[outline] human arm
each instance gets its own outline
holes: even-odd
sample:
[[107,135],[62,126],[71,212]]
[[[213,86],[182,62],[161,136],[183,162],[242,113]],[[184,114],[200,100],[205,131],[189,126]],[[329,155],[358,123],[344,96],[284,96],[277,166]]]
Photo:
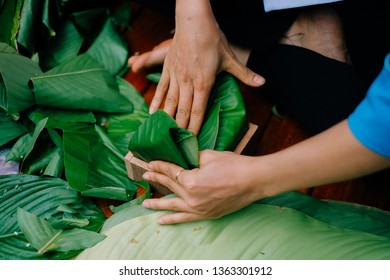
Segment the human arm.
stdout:
[[347,119],[324,132],[286,149],[273,154],[255,157],[243,156],[228,152],[204,151],[200,153],[200,167],[196,169],[183,171],[176,182],[174,177],[181,168],[170,163],[158,161],[151,162],[148,167],[154,171],[145,173],[145,179],[163,184],[176,193],[178,197],[146,200],[143,205],[148,208],[177,211],[178,212],[160,217],[159,223],[166,224],[186,222],[196,220],[217,218],[240,209],[259,199],[281,193],[298,189],[351,179],[378,171],[390,166],[390,159],[382,156],[372,151],[361,144],[350,131]]
[[259,86],[264,83],[264,79],[241,64],[230,48],[226,39],[214,17],[209,0],[177,0],[176,5],[176,23],[175,34],[165,59],[161,78],[150,106],[150,113],[154,113],[165,101],[163,108],[170,115],[175,118],[179,126],[190,130],[197,134],[200,129],[204,116],[209,95],[217,73],[224,70],[232,74],[245,83],[251,86]]

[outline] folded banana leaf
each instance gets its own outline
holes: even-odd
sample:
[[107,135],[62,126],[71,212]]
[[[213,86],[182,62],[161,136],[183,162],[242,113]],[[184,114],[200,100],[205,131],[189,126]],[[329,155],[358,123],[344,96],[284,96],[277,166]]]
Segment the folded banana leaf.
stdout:
[[[129,150],[133,152],[135,156],[147,162],[157,159],[168,161],[176,164],[186,169],[192,168],[198,166],[197,158],[198,147],[196,137],[193,133],[187,130],[181,129],[177,126],[176,121],[163,110],[159,110],[153,114],[141,125],[131,138],[128,146]],[[188,160],[195,160],[195,162],[187,161]],[[186,155],[182,154],[182,152],[188,153]]]
[[[217,77],[216,82],[212,90],[206,113],[205,118],[198,136],[194,137],[191,132],[178,128],[174,120],[161,110],[151,115],[132,137],[127,148],[137,157],[147,162],[154,160],[162,160],[174,163],[186,169],[193,168],[198,166],[198,151],[206,149],[221,150],[233,150],[248,130],[248,123],[245,105],[241,93],[239,86],[235,78],[231,75],[227,73],[220,73]],[[159,80],[159,75],[154,75],[149,79]],[[185,140],[178,141],[179,134],[181,139]]]
[[[201,148],[204,141],[208,141],[208,137],[206,136],[210,130],[217,130],[217,138],[214,147],[207,147],[205,148],[222,151],[233,151],[248,129],[249,125],[245,105],[239,85],[235,77],[226,72],[222,72],[217,76],[215,84],[211,93],[206,112],[205,119],[198,137]],[[214,121],[208,122],[209,118],[214,114],[214,110],[219,112],[218,117],[219,119],[217,128]]]

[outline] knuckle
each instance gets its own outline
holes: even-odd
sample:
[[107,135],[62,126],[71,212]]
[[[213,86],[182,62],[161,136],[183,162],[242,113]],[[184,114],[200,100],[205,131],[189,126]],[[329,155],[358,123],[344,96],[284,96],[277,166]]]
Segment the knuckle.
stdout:
[[182,222],[191,222],[195,220],[193,216],[191,215],[184,215],[182,220],[184,221]]
[[176,211],[180,210],[179,209],[178,205],[177,205],[176,201],[171,201],[170,205],[170,209]]
[[189,112],[187,110],[180,108],[179,108],[177,112],[177,118],[180,118],[185,119],[189,118]]
[[191,79],[189,75],[186,74],[182,76],[181,79],[180,83],[184,86],[189,86],[191,82]]
[[199,75],[195,78],[194,83],[194,89],[197,91],[205,93],[208,92],[214,82],[215,81],[210,80],[202,75]]
[[170,95],[168,95],[165,102],[167,103],[165,104],[173,105],[177,105],[177,103],[178,103],[176,98],[174,96]]
[[183,176],[183,183],[182,183],[185,187],[188,193],[192,196],[196,192],[197,188],[196,185],[197,187],[196,181],[195,183],[194,179],[186,177],[184,178]]
[[209,87],[210,88],[208,83],[204,81],[202,80],[204,79],[202,79],[198,80],[195,84],[195,87],[194,87],[196,91],[204,93],[208,91]]
[[187,203],[189,207],[198,211],[202,212],[201,206],[198,202],[198,200],[193,198],[189,198],[187,202]]
[[193,107],[191,110],[191,117],[196,118],[201,118],[203,114],[203,110],[201,108],[197,107]]

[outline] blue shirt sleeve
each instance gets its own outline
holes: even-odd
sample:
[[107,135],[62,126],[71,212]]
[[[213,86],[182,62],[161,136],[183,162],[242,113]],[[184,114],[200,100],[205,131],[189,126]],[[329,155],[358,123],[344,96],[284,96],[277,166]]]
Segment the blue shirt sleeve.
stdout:
[[382,70],[370,87],[365,98],[358,106],[348,119],[349,126],[352,132],[359,141],[365,146],[371,150],[385,157],[390,158],[390,54],[388,54],[385,59],[384,66]]
[[279,10],[293,8],[306,6],[322,4],[336,2],[343,1],[341,0],[263,0],[264,6],[265,11],[268,12],[274,10]]

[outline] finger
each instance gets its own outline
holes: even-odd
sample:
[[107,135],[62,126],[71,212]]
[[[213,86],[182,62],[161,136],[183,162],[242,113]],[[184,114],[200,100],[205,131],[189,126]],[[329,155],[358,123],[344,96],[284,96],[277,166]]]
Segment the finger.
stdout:
[[207,105],[210,92],[211,91],[211,87],[206,87],[198,90],[195,88],[190,118],[188,127],[187,129],[191,131],[197,136],[199,132],[204,118],[205,112]]
[[[183,173],[186,171],[183,171],[179,174],[177,171],[175,175],[171,176],[164,174],[156,172],[150,171],[143,173],[143,179],[147,181],[154,182],[162,185],[166,187],[174,193],[179,196],[184,198],[189,196],[186,190],[180,185],[179,180],[183,180]],[[180,176],[177,182],[175,178],[177,173]]]
[[164,111],[171,116],[174,117],[178,106],[179,98],[179,88],[177,82],[175,78],[171,76],[169,87],[165,101],[164,106]]
[[165,225],[172,224],[185,223],[199,220],[203,220],[207,219],[207,217],[200,215],[192,213],[184,212],[176,212],[178,213],[169,214],[159,217],[157,221],[158,224]]
[[180,85],[180,97],[175,119],[179,127],[186,128],[187,128],[190,120],[191,110],[193,99],[194,90],[192,85],[187,83],[183,85]]
[[168,92],[170,79],[169,73],[163,66],[163,69],[161,77],[159,82],[157,86],[155,94],[151,102],[149,110],[149,113],[152,114],[159,109],[161,105],[167,92]]
[[167,198],[147,199],[143,201],[142,205],[143,207],[155,210],[161,210],[180,211],[191,211],[191,210],[188,206],[184,201],[184,200],[179,197],[175,197],[173,198]]
[[265,83],[265,79],[260,75],[254,72],[242,64],[236,59],[231,58],[233,59],[229,59],[229,63],[224,67],[226,71],[230,73],[236,77],[241,81],[247,85],[251,86],[256,87],[263,85]]
[[162,198],[158,199],[147,199],[142,203],[143,207],[156,210],[165,210],[176,211],[176,213],[170,214],[165,215],[159,218],[157,222],[160,224],[174,224],[193,221],[198,220],[202,220],[206,218],[205,216],[196,213],[190,212],[194,210],[189,208],[181,198]]
[[148,165],[147,167],[148,169],[149,170],[164,174],[173,179],[174,179],[178,171],[183,169],[183,168],[175,164],[169,162],[157,160],[155,161],[151,161]]

